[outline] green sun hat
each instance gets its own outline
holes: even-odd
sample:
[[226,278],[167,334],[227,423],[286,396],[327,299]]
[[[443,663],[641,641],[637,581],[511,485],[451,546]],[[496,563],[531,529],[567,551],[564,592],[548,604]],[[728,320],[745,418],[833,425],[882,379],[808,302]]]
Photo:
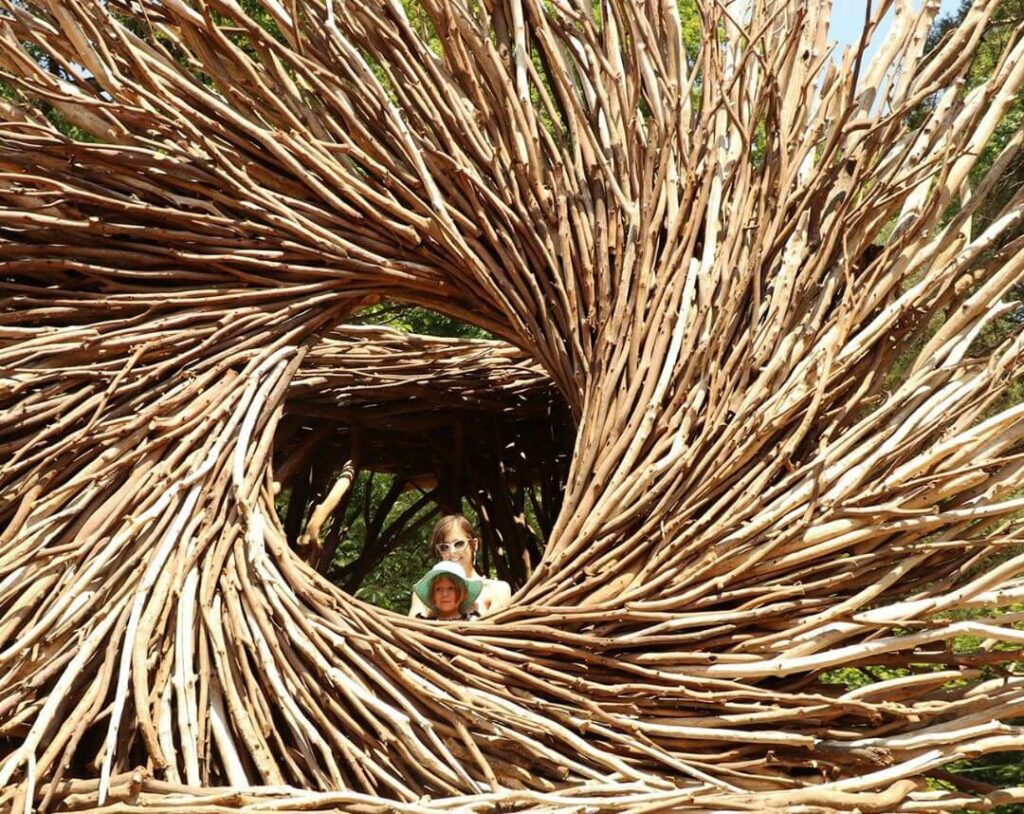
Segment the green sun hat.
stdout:
[[434,612],[438,611],[432,600],[432,589],[434,581],[442,575],[451,578],[465,587],[467,596],[460,606],[460,611],[465,613],[474,605],[483,587],[481,579],[467,578],[463,569],[459,563],[448,561],[440,561],[413,586],[413,590],[423,603]]

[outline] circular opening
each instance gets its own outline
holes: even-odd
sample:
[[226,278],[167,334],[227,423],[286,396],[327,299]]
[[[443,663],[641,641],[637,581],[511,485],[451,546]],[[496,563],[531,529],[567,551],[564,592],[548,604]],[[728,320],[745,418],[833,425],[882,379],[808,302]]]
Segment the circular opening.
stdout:
[[349,594],[402,614],[410,610],[411,586],[437,561],[428,541],[434,524],[445,514],[462,513],[478,531],[479,541],[474,564],[479,575],[507,582],[513,593],[524,584],[537,564],[560,508],[575,434],[568,408],[547,375],[524,353],[473,326],[426,309],[385,302],[363,310],[327,334],[309,352],[291,387],[275,440],[274,473],[280,488],[275,504],[290,544],[306,561]]

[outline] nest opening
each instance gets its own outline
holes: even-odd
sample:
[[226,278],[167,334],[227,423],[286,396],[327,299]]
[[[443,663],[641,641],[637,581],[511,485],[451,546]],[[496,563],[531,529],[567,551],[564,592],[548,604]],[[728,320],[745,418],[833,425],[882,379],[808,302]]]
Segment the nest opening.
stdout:
[[290,389],[274,442],[274,478],[278,488],[276,507],[290,545],[313,567],[349,594],[396,612],[408,611],[411,585],[436,560],[428,541],[433,524],[444,514],[463,513],[480,532],[475,564],[479,573],[508,582],[514,592],[523,585],[539,562],[561,505],[575,434],[569,409],[549,378],[525,353],[448,318],[432,319],[419,313],[398,325],[421,330],[440,327],[435,336],[371,324],[350,324],[333,329],[309,352]]

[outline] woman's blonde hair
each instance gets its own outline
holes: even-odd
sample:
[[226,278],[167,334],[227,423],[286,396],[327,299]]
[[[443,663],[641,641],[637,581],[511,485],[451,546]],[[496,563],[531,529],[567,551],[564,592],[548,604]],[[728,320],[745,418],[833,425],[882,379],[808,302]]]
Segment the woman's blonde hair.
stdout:
[[437,521],[431,533],[430,542],[431,550],[436,552],[437,547],[444,539],[447,533],[454,528],[466,534],[469,539],[474,540],[478,539],[476,532],[468,520],[462,514],[450,514],[444,516]]

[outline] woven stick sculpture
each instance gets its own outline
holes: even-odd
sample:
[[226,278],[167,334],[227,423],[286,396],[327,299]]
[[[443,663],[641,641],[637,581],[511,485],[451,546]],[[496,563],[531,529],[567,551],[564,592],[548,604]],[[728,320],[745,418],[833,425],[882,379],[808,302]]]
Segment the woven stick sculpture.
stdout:
[[[383,414],[382,423],[401,422],[403,414],[421,414],[429,410],[444,412],[462,409],[513,415],[543,411],[559,397],[549,377],[527,354],[501,341],[478,339],[456,339],[410,334],[387,328],[347,325],[324,336],[310,350],[292,382],[286,398],[301,409],[361,410],[371,417]],[[338,418],[351,420],[351,415],[339,414]]]
[[[1024,410],[1008,393],[1024,354],[1021,332],[987,330],[1017,307],[1005,297],[1024,274],[1019,193],[989,226],[972,230],[972,216],[1022,143],[1019,133],[968,194],[969,172],[1024,81],[1024,42],[1015,34],[988,82],[967,91],[964,76],[995,2],[980,0],[946,41],[924,53],[937,3],[880,2],[859,45],[835,57],[828,46],[829,2],[697,0],[702,40],[686,48],[679,8],[670,0],[287,0],[0,0],[0,289],[0,781],[4,810],[255,810],[744,810],[949,811],[1022,799],[1022,791],[987,792],[945,773],[955,761],[1023,747],[1024,680],[1011,669],[1021,650],[1021,529]],[[506,612],[479,622],[443,625],[400,618],[355,600],[321,578],[290,549],[274,509],[273,437],[291,388],[320,340],[371,295],[427,306],[475,323],[523,350],[545,370],[579,425],[563,506],[540,565]],[[827,680],[830,669],[895,667],[894,676],[853,690]],[[867,39],[889,9],[897,12],[873,60],[863,59]],[[57,117],[82,137],[62,136]]]

